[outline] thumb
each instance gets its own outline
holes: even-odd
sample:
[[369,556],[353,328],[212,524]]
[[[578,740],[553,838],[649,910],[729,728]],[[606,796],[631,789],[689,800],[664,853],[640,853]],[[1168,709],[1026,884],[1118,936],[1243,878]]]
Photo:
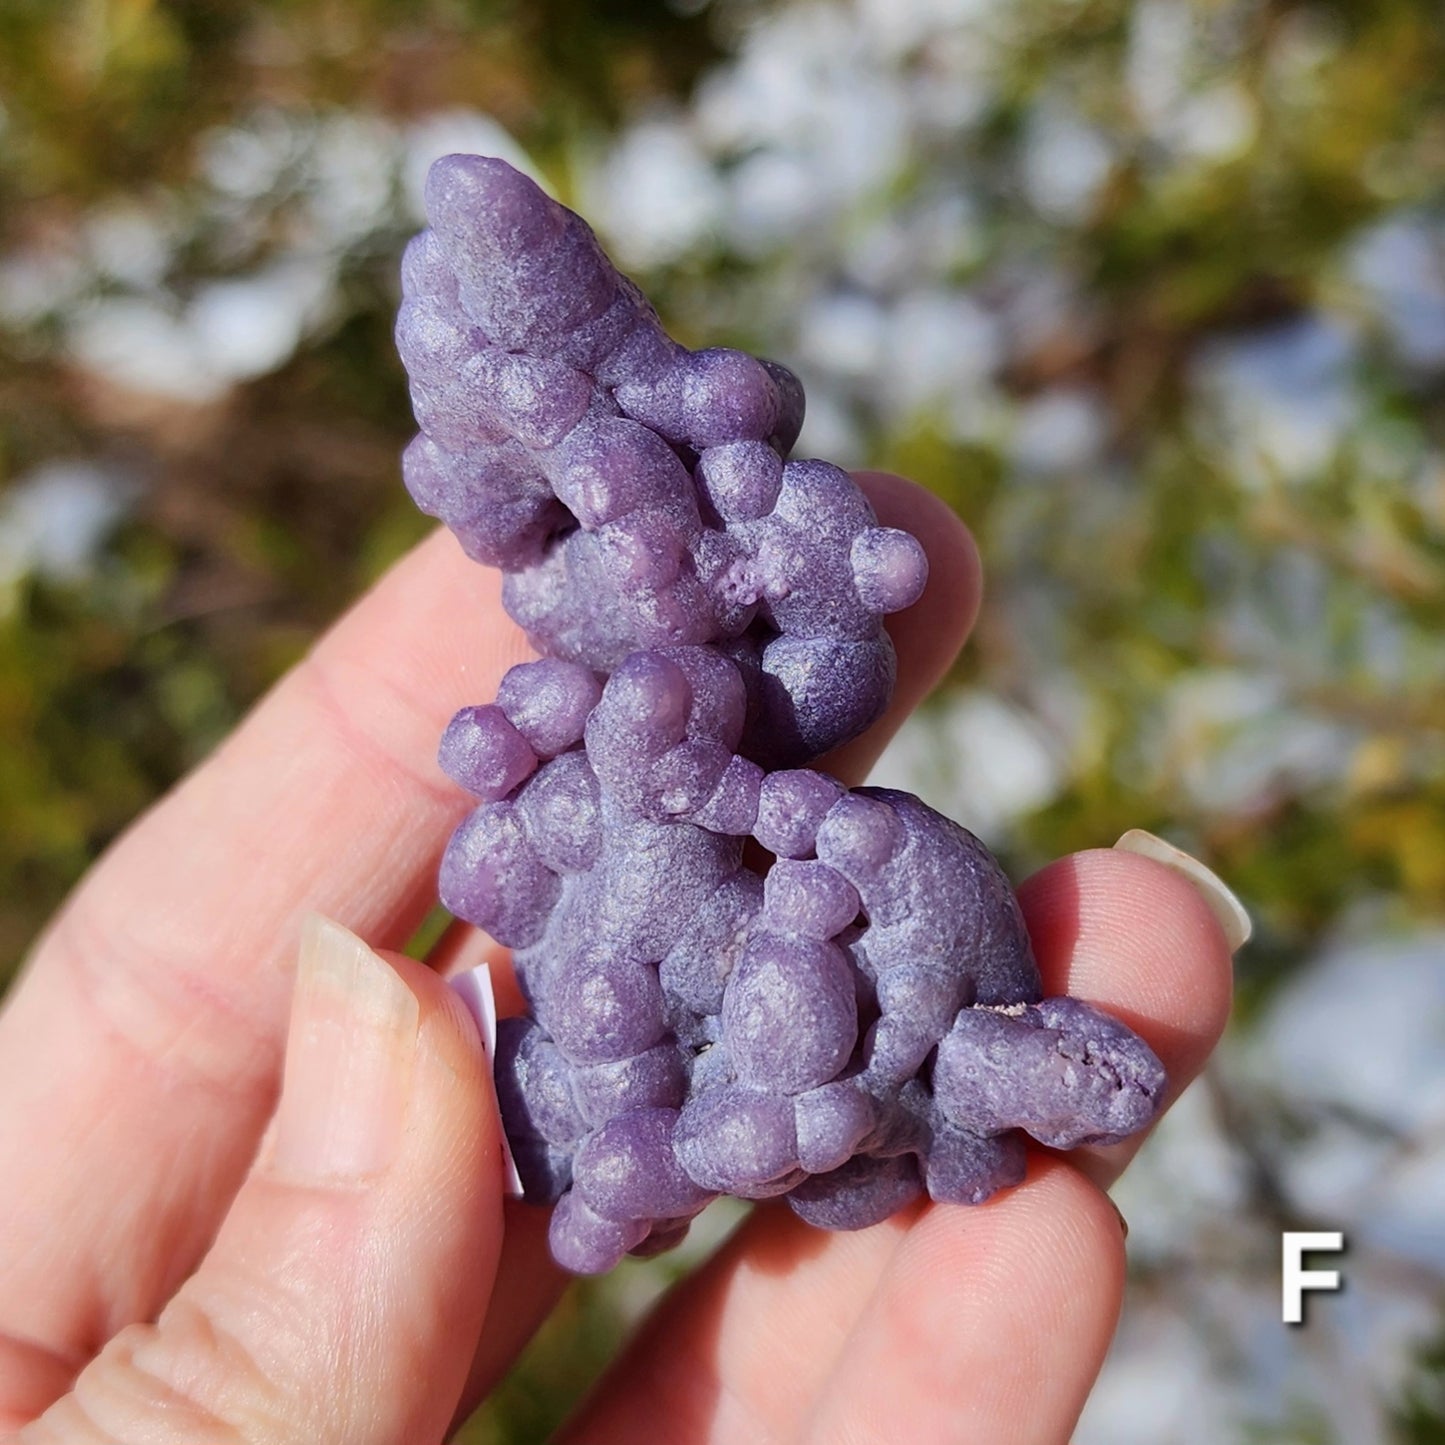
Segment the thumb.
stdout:
[[122,1330],[78,1377],[72,1390],[19,1437],[24,1442],[209,1442],[428,1445],[443,1440],[461,1394],[493,1283],[501,1236],[500,1140],[490,1081],[474,1025],[450,990],[431,971],[406,958],[389,963],[337,924],[312,918],[303,938],[287,1050],[283,1090],[274,1125],[208,1256],[155,1322]]

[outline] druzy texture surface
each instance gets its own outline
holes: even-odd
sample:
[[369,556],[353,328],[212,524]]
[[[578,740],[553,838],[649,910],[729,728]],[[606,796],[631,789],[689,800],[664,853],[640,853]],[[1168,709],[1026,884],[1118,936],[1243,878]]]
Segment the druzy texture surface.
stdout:
[[[450,526],[470,556],[505,572],[504,603],[542,656],[507,673],[495,701],[461,710],[440,742],[442,768],[479,801],[446,848],[439,885],[444,905],[511,948],[529,1015],[500,1024],[495,1072],[504,1123],[529,1199],[555,1203],[549,1239],[560,1264],[586,1274],[674,1245],[713,1196],[782,1197],[802,1218],[825,1228],[864,1228],[918,1197],[972,1204],[1023,1178],[1025,1133],[1054,1148],[1119,1140],[1152,1120],[1166,1080],[1157,1058],[1129,1028],[1077,999],[1045,997],[1015,895],[997,863],[974,836],[904,792],[846,786],[806,765],[873,724],[889,702],[896,664],[882,618],[915,602],[926,584],[926,557],[912,535],[882,526],[847,473],[823,461],[787,459],[802,422],[803,388],[783,366],[729,349],[688,350],[668,337],[639,289],[614,269],[587,224],[501,160],[454,154],[435,163],[425,191],[429,226],[407,248],[397,337],[421,431],[404,454],[404,478],[418,505]],[[775,859],[762,870],[743,859],[750,838]]]

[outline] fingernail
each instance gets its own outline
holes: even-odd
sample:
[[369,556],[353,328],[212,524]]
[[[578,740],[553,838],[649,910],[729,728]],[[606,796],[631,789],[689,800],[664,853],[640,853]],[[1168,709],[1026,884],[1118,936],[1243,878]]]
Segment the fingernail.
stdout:
[[1194,884],[1221,925],[1232,953],[1238,951],[1252,936],[1252,922],[1242,903],[1219,877],[1198,860],[1166,841],[1144,830],[1131,829],[1119,838],[1114,847],[1150,858],[1172,869]]
[[1127,1240],[1129,1233],[1129,1227],[1127,1219],[1123,1214],[1117,1203],[1110,1196],[1109,1201],[1116,1216],[1123,1237]]
[[395,970],[357,937],[335,922],[312,914],[303,926],[272,1169],[303,1184],[357,1181],[386,1170],[400,1152],[419,1026],[419,1004]]

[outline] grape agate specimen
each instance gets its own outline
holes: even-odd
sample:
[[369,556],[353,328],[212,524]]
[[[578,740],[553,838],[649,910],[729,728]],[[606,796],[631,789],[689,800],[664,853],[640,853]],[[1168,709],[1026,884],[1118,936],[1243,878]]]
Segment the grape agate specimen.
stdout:
[[[802,1218],[825,1228],[864,1228],[918,1197],[972,1204],[1023,1178],[1025,1133],[1056,1149],[1121,1139],[1152,1120],[1165,1083],[1159,1060],[1127,1027],[1074,998],[1045,998],[1018,905],[1002,870],[974,836],[901,791],[847,787],[807,764],[871,726],[890,699],[896,662],[882,617],[916,602],[926,582],[925,554],[912,535],[881,525],[849,475],[824,461],[786,459],[802,424],[803,388],[785,367],[724,348],[690,351],[667,337],[647,300],[610,263],[587,224],[500,160],[454,154],[434,164],[425,190],[429,225],[407,248],[397,337],[421,431],[404,454],[405,481],[418,504],[453,530],[470,556],[505,573],[504,604],[542,656],[509,671],[494,702],[462,709],[441,739],[442,768],[480,801],[446,848],[439,885],[445,906],[511,947],[530,1015],[500,1024],[496,1068],[503,1119],[529,1200],[553,1203],[551,1250],[564,1267],[588,1274],[674,1245],[713,1196],[783,1197]],[[743,852],[750,838],[775,857],[762,873]]]

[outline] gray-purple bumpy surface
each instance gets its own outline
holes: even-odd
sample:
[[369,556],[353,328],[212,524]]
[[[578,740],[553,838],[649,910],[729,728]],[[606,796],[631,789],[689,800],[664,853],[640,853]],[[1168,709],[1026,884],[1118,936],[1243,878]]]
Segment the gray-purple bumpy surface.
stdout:
[[[543,657],[509,671],[494,702],[462,710],[441,741],[442,768],[481,801],[449,842],[439,880],[444,905],[511,948],[530,1015],[501,1024],[496,1069],[503,1119],[530,1200],[555,1203],[550,1246],[560,1264],[586,1274],[674,1245],[713,1196],[783,1197],[802,1218],[825,1228],[864,1228],[918,1197],[975,1204],[1024,1176],[1024,1133],[1056,1148],[1121,1139],[1152,1120],[1165,1082],[1157,1057],[1125,1026],[1076,999],[1045,997],[1016,899],[999,866],[974,836],[903,792],[845,786],[806,765],[875,722],[891,697],[895,662],[882,617],[916,602],[927,579],[924,553],[912,535],[882,526],[847,473],[823,461],[786,459],[802,423],[803,388],[786,368],[728,349],[687,350],[669,338],[638,288],[614,269],[586,224],[500,160],[454,154],[434,165],[425,192],[430,226],[408,246],[397,336],[421,432],[404,453],[405,480],[419,506],[451,527],[470,556],[505,572],[504,603]],[[743,861],[749,837],[776,857],[764,873]]]

